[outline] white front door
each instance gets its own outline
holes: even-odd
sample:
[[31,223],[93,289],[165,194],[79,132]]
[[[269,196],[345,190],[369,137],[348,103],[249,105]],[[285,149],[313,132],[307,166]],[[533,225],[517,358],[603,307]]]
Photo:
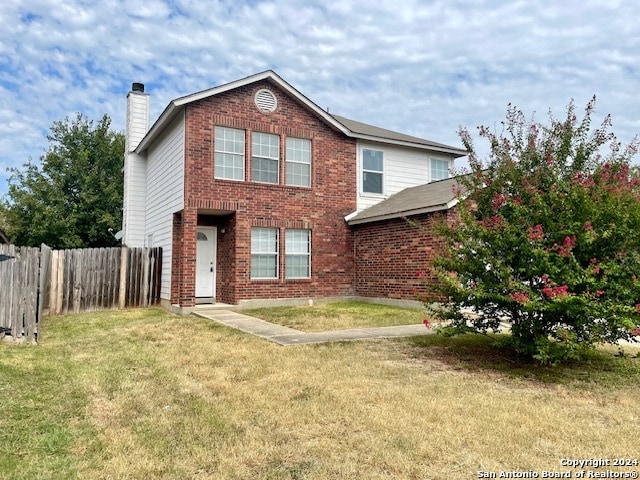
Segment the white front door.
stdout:
[[196,297],[215,298],[216,253],[216,249],[217,227],[198,227],[197,232],[196,267]]

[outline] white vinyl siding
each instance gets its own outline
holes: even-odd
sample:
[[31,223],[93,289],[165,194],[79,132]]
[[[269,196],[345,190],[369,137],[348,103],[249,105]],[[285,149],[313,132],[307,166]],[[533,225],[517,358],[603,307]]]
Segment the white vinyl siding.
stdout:
[[290,279],[301,278],[310,278],[311,274],[311,234],[309,230],[303,229],[288,229],[285,233],[285,277]]
[[279,136],[271,134],[256,132],[252,132],[252,155],[251,159],[252,181],[277,184],[279,180]]
[[153,247],[162,247],[163,253],[161,288],[161,298],[169,300],[170,296],[173,214],[180,211],[184,208],[184,116],[178,116],[167,128],[163,133],[149,148],[147,152],[147,176],[148,180],[146,218],[146,238],[153,238]]
[[311,140],[289,137],[286,140],[286,184],[296,186],[311,187]]
[[[358,187],[357,210],[360,211],[379,202],[404,189],[428,183],[431,179],[431,160],[450,162],[450,157],[441,153],[425,151],[402,146],[384,144],[361,140],[358,143]],[[368,193],[363,192],[363,153],[364,149],[383,151],[384,175],[384,195]]]
[[274,228],[251,228],[251,279],[278,279],[278,230]]
[[214,162],[214,177],[218,179],[226,179],[244,181],[245,149],[245,130],[217,126],[215,127]]
[[443,160],[431,159],[431,181],[441,180],[449,178],[449,161]]
[[146,196],[147,186],[147,169],[145,156],[133,153],[133,152],[148,130],[149,116],[149,95],[130,92],[127,98],[125,150],[124,174],[123,229],[123,243],[132,247],[140,247],[144,245]]
[[147,189],[147,164],[144,156],[133,153],[127,153],[125,158],[124,173],[124,177],[123,228],[123,243],[131,247],[142,247],[144,244],[145,222],[146,195]]

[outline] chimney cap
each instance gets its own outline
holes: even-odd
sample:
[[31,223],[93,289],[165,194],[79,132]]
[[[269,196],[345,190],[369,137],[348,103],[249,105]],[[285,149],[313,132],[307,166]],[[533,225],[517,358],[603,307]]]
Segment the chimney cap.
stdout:
[[135,92],[144,93],[144,91],[145,87],[143,83],[133,82],[131,88],[132,92]]

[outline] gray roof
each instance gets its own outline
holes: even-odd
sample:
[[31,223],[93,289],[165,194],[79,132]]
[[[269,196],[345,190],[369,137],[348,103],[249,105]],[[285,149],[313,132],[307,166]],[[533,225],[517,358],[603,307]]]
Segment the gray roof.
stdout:
[[374,137],[378,140],[383,139],[422,145],[444,152],[459,156],[467,155],[467,151],[460,148],[400,133],[353,120],[337,115],[332,115],[335,119],[361,138],[366,137]]
[[458,147],[446,145],[384,129],[330,114],[310,100],[272,70],[269,70],[212,88],[181,97],[171,101],[140,142],[135,151],[142,154],[179,113],[180,114],[186,105],[192,102],[220,94],[256,82],[265,80],[282,89],[319,117],[333,128],[341,132],[348,137],[365,139],[385,143],[407,146],[424,150],[430,150],[448,154],[455,158],[467,155],[467,151]]
[[454,188],[458,183],[455,177],[405,189],[378,203],[358,213],[351,218],[347,217],[347,224],[353,225],[403,217],[438,211],[448,210],[457,204],[458,200],[454,192]]

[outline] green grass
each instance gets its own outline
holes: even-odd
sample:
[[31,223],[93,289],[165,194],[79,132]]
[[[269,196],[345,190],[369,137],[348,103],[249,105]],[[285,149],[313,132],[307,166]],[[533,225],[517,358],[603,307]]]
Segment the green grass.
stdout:
[[560,458],[636,458],[638,450],[637,433],[640,426],[640,358],[616,358],[608,351],[596,351],[583,363],[550,368],[520,361],[506,350],[496,350],[490,337],[468,335],[449,339],[436,335],[412,338],[283,347],[195,317],[180,317],[155,309],[95,313],[46,318],[39,346],[0,344],[0,479],[73,479],[454,479],[477,478],[477,470],[560,470]]
[[353,328],[380,327],[415,324],[420,324],[427,314],[424,310],[409,308],[405,308],[353,301],[341,301],[335,302],[317,303],[311,306],[275,307],[245,310],[241,312],[270,322],[308,332],[349,329]]

